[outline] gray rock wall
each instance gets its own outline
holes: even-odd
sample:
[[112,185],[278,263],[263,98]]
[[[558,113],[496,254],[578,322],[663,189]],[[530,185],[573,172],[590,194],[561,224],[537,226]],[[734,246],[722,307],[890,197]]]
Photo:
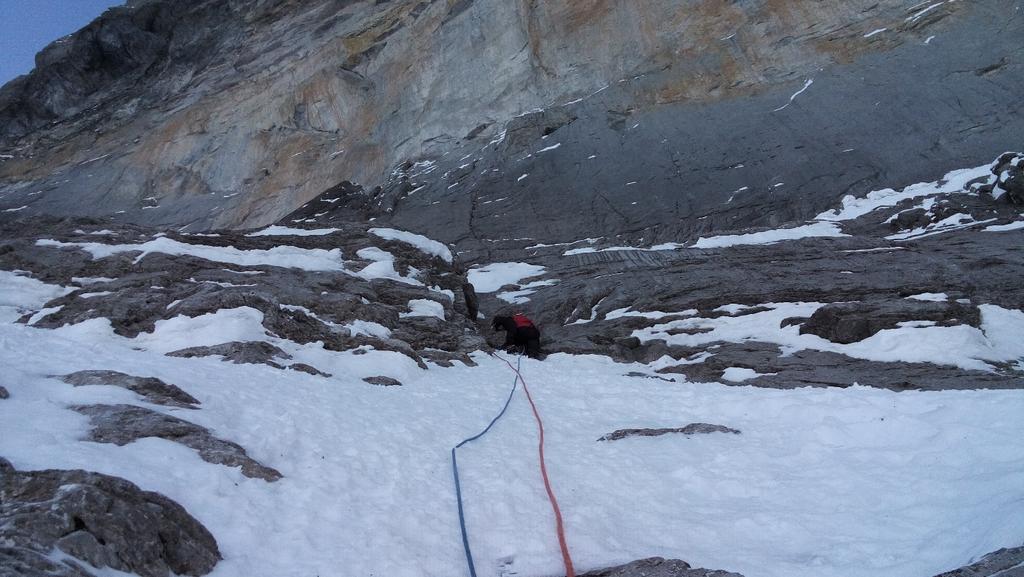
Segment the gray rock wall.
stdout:
[[[344,179],[370,189],[384,182],[404,159],[433,158],[456,160],[482,147],[520,113],[585,98],[571,110],[581,119],[565,127],[563,147],[530,166],[533,177],[512,191],[535,212],[545,213],[566,194],[592,215],[587,222],[624,232],[637,231],[651,215],[707,217],[700,227],[729,227],[734,217],[715,208],[743,185],[753,192],[737,202],[756,205],[781,195],[789,205],[762,210],[761,222],[782,222],[847,190],[854,192],[990,159],[1018,139],[1022,87],[1019,1],[947,2],[921,15],[896,1],[784,2],[652,1],[639,5],[609,1],[318,2],[233,0],[192,2],[151,1],[112,11],[75,36],[42,52],[36,72],[0,90],[0,154],[13,157],[0,162],[0,208],[36,213],[109,215],[146,224],[234,227],[269,223]],[[441,209],[460,213],[449,219],[465,231],[473,197],[461,194],[407,220],[413,228],[448,227]],[[500,155],[487,165],[509,170],[479,186],[502,189],[518,177],[517,157]],[[787,108],[774,113],[812,77],[815,82]],[[589,170],[584,161],[597,152],[602,170]],[[651,201],[633,205],[636,189]],[[557,226],[552,233],[573,234],[572,227]],[[95,54],[111,54],[96,67]]]

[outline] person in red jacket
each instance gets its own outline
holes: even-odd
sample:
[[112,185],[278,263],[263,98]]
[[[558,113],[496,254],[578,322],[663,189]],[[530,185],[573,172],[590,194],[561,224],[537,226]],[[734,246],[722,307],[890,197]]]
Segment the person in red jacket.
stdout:
[[504,330],[506,334],[506,340],[504,346],[508,352],[521,354],[525,352],[530,358],[540,358],[540,332],[531,320],[521,313],[517,313],[511,316],[496,316],[491,323],[494,330]]

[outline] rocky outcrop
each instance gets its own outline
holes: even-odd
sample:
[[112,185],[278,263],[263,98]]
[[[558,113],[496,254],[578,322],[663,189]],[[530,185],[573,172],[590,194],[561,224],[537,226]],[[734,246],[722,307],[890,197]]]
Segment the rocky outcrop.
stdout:
[[208,429],[180,419],[144,408],[130,405],[90,405],[73,407],[76,411],[90,417],[92,429],[88,440],[103,443],[111,443],[122,446],[142,438],[150,437],[163,438],[193,448],[204,461],[231,467],[241,467],[242,474],[252,478],[258,478],[271,482],[279,480],[282,476],[279,472],[252,459],[240,445],[215,437]]
[[78,470],[16,471],[7,460],[0,458],[0,566],[4,575],[56,575],[64,577],[91,577],[93,569],[109,568],[146,577],[165,577],[169,574],[196,576],[208,574],[221,558],[215,538],[180,505],[158,493],[143,491],[130,482],[115,477]]
[[734,429],[720,425],[716,425],[704,423],[692,423],[683,427],[675,428],[660,428],[654,429],[648,428],[620,429],[599,438],[598,441],[612,441],[634,436],[653,437],[669,434],[681,434],[687,436],[698,434],[723,433],[740,434],[739,430]]
[[977,562],[952,571],[943,573],[934,577],[1019,577],[1024,574],[1024,546],[1019,547],[1005,548],[989,553]]
[[1006,201],[1018,206],[1024,205],[1024,154],[1018,153],[1006,153],[1000,157],[993,169],[993,173],[998,176],[994,183],[979,188],[980,191],[990,194],[995,199],[1005,198]]
[[0,385],[0,400],[9,398],[9,394],[8,390],[4,387]]
[[178,387],[153,377],[138,377],[115,371],[103,370],[87,370],[73,373],[60,377],[64,382],[75,386],[115,386],[125,388],[143,397],[147,401],[155,404],[192,409],[198,408],[199,401]]
[[285,365],[278,361],[286,361],[293,357],[279,347],[263,341],[239,342],[235,341],[216,345],[191,347],[166,353],[167,356],[186,358],[213,356],[220,356],[223,361],[238,364],[263,364],[274,368],[295,370],[316,376],[330,377],[331,375],[305,363],[292,363]]
[[275,368],[285,368],[274,359],[286,360],[292,358],[289,354],[278,347],[263,341],[253,342],[231,342],[210,346],[191,347],[167,353],[167,356],[189,358],[211,356],[221,356],[223,361],[238,364],[266,364]]
[[[1001,373],[962,369],[926,363],[884,362],[852,358],[841,354],[810,350],[802,350],[784,354],[778,345],[754,342],[742,343],[719,343],[712,345],[714,354],[698,362],[689,362],[684,356],[679,362],[657,370],[662,375],[680,375],[693,382],[713,382],[781,389],[807,386],[844,388],[857,384],[896,391],[914,390],[1009,389],[1024,388],[1024,375],[1012,370]],[[727,369],[739,367],[756,372],[751,378],[737,382],[731,382],[723,378]],[[665,350],[671,354],[682,355],[680,351],[673,352]]]
[[847,344],[863,340],[882,330],[898,328],[901,323],[921,323],[932,326],[946,326],[967,325],[975,327],[980,326],[980,315],[976,306],[954,302],[928,302],[903,299],[877,302],[837,303],[824,306],[815,311],[807,321],[800,324],[800,334],[814,334],[833,342]]
[[363,381],[373,385],[382,386],[400,386],[403,384],[396,379],[390,377],[384,376],[372,376],[363,378]]
[[624,565],[591,571],[584,573],[579,577],[744,577],[740,574],[725,571],[694,568],[684,561],[652,557],[646,559],[638,560]]
[[[97,318],[107,318],[116,334],[131,338],[152,333],[160,322],[181,316],[198,317],[225,309],[247,307],[260,312],[265,333],[296,344],[321,343],[327,350],[344,351],[367,346],[400,352],[425,367],[425,360],[472,362],[465,354],[485,344],[475,333],[475,322],[469,319],[461,287],[465,280],[452,265],[407,243],[392,241],[367,233],[368,223],[336,223],[329,234],[252,236],[228,231],[199,236],[158,232],[133,226],[120,226],[89,220],[13,220],[0,212],[0,229],[8,250],[0,252],[0,269],[29,271],[41,281],[79,288],[48,305],[59,309],[34,323],[39,328],[53,328]],[[265,362],[284,366],[290,353],[253,335],[250,344],[212,343],[172,353],[177,356],[222,355],[229,361]],[[286,257],[248,266],[227,262],[247,254],[272,255],[284,249],[293,254],[337,255],[329,270],[307,270],[290,266]],[[408,315],[408,303],[417,299],[433,300],[445,310],[446,321]],[[139,248],[96,258],[85,249],[127,245]],[[167,244],[151,251],[142,246],[153,241]]]
[[330,373],[323,372],[310,365],[303,363],[293,363],[285,367],[288,369],[293,370],[316,376],[328,378],[332,376]]

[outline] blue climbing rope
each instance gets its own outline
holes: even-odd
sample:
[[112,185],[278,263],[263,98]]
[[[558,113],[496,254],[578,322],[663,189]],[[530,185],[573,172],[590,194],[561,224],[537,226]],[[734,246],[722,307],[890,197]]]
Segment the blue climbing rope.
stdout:
[[458,508],[459,521],[466,558],[471,577],[476,577],[476,572],[468,540],[468,536],[465,522],[464,511],[456,454],[456,450],[464,445],[485,435],[505,413],[516,390],[519,380],[518,369],[521,363],[521,355],[517,363],[517,372],[512,389],[503,407],[486,428],[476,435],[465,439],[451,449],[451,458]]

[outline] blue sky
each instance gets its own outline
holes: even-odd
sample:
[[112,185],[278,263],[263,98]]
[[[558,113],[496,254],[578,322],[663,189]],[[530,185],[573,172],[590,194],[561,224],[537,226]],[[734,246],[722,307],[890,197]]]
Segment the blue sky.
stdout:
[[0,0],[0,86],[17,76],[29,72],[34,66],[34,55],[51,42],[83,27],[109,7],[124,4],[124,0]]

